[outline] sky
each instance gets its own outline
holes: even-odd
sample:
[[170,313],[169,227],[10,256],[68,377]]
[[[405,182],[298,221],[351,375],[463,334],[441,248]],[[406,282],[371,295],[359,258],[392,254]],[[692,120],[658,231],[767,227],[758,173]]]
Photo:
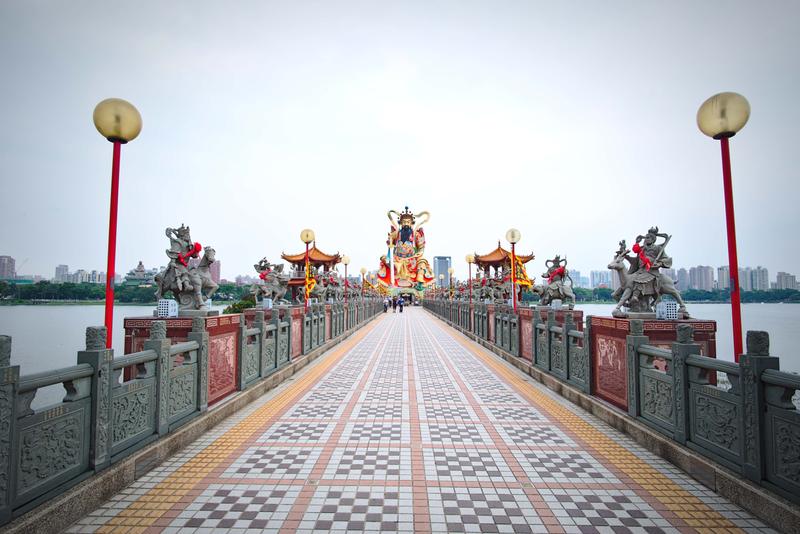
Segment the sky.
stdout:
[[56,264],[104,272],[106,264],[112,146],[92,126],[93,107],[108,96],[127,99],[144,117],[141,135],[122,149],[116,272],[126,273],[141,259],[148,268],[166,264],[164,228],[189,224],[194,240],[216,249],[225,279],[251,273],[257,260],[302,251],[301,229],[314,229],[320,250],[350,255],[352,272],[375,267],[386,248],[387,210],[429,211],[426,257],[452,256],[458,277],[466,278],[465,254],[492,251],[511,226],[521,230],[520,252],[536,254],[528,273],[539,275],[547,258],[559,253],[584,274],[607,266],[621,239],[632,240],[654,225],[673,236],[668,251],[676,267],[728,264],[719,143],[699,133],[695,117],[701,103],[716,92],[735,91],[745,95],[752,108],[750,122],[730,141],[740,265],[768,267],[772,281],[779,270],[800,274],[800,251],[797,244],[800,196],[794,136],[800,115],[796,102],[800,75],[800,2],[704,2],[445,2],[131,2],[7,0],[0,3],[0,181],[0,254],[16,257],[19,273],[53,276]]

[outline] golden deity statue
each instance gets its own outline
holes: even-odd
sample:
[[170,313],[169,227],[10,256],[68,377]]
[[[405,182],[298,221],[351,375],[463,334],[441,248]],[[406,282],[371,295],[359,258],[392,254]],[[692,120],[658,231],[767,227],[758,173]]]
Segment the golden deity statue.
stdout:
[[406,206],[404,211],[399,213],[393,209],[386,213],[391,223],[391,227],[387,241],[388,250],[387,254],[381,257],[381,265],[378,275],[380,283],[390,288],[414,289],[420,291],[434,281],[434,275],[428,261],[424,258],[425,236],[422,227],[431,218],[427,210],[414,215]]

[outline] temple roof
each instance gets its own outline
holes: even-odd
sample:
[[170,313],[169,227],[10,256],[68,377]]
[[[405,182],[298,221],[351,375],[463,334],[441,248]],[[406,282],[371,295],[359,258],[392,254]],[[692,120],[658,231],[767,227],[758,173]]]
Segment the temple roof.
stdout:
[[[486,254],[480,255],[475,253],[475,262],[479,267],[494,266],[499,266],[507,263],[510,264],[511,252],[501,247],[499,240],[496,249]],[[524,264],[532,260],[535,256],[532,253],[528,255],[516,254],[516,257]]]
[[[309,262],[313,265],[325,265],[329,267],[332,267],[341,262],[341,256],[337,253],[330,255],[323,252],[316,247],[316,243],[315,242],[309,250]],[[305,251],[295,254],[288,254],[282,253],[281,258],[292,264],[302,266],[305,262]]]

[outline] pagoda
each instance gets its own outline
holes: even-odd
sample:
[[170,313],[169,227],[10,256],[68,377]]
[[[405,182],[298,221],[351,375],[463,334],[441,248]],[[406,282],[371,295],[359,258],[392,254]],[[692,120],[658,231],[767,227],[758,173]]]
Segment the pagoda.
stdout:
[[[306,283],[305,274],[306,251],[296,254],[288,254],[282,253],[281,258],[292,265],[292,278],[289,279],[288,285],[291,291],[293,300],[298,297]],[[316,247],[315,240],[308,252],[308,259],[309,263],[312,268],[312,274],[333,271],[336,265],[341,262],[341,257],[338,252],[332,255],[324,252]]]
[[[333,270],[337,264],[341,262],[341,257],[338,252],[332,255],[327,254],[316,247],[316,241],[308,251],[308,260],[310,265],[318,271],[322,270],[325,272]],[[291,264],[294,270],[301,271],[305,270],[306,255],[305,251],[295,254],[288,254],[282,253],[281,258]]]
[[[505,273],[510,272],[511,264],[511,252],[501,247],[500,241],[498,241],[497,248],[486,254],[480,255],[476,253],[474,262],[479,269],[484,271],[486,277],[490,278],[490,270],[493,266],[495,270],[495,276],[498,276],[500,272]],[[528,255],[515,254],[517,259],[522,265],[526,264],[535,258],[535,255],[532,253]]]

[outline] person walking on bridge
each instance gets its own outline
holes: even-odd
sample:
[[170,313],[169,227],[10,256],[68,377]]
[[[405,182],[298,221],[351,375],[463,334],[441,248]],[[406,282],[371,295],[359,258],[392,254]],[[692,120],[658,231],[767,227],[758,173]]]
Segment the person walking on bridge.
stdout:
[[403,312],[404,300],[402,296],[400,296],[398,300],[398,305],[400,313],[402,313]]

